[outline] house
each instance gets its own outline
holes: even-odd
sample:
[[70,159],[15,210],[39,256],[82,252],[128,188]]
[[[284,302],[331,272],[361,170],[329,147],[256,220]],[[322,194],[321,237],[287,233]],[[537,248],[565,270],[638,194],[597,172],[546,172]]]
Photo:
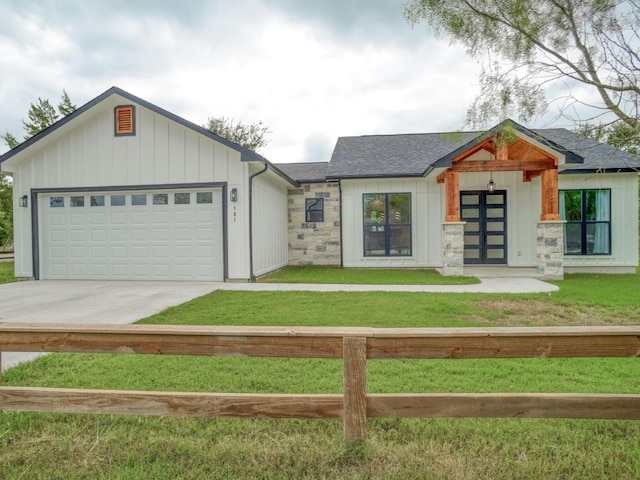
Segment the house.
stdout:
[[[638,177],[640,158],[563,129],[529,130],[511,121],[507,121],[486,132],[468,132],[348,137],[339,138],[328,164],[282,164],[277,166],[302,185],[289,188],[290,221],[289,226],[290,263],[307,264],[338,263],[346,267],[436,267],[449,275],[463,275],[465,265],[502,265],[510,267],[536,267],[541,275],[550,279],[563,277],[564,272],[634,273],[638,264]],[[319,213],[307,210],[306,224],[297,214],[304,200],[310,209],[314,197],[329,199],[330,205],[339,205],[339,220],[332,210],[324,223],[312,221]],[[328,254],[330,245],[323,238],[340,238],[340,260]],[[326,176],[320,183],[316,180],[326,167]]]
[[339,138],[329,162],[274,164],[257,154],[124,91],[113,87],[54,125],[0,157],[0,170],[14,175],[16,276],[39,279],[120,279],[246,281],[287,265],[332,265],[348,267],[438,268],[446,275],[462,275],[466,265],[488,264],[509,267],[536,267],[545,278],[562,278],[565,271],[634,272],[638,264],[638,157],[561,129],[529,130],[509,120],[486,132],[380,135]]
[[287,188],[298,184],[261,156],[118,88],[113,87],[55,124],[0,157],[0,169],[14,176],[14,235],[16,276],[39,279],[104,279],[203,280],[208,281],[247,280],[288,264],[287,226]]

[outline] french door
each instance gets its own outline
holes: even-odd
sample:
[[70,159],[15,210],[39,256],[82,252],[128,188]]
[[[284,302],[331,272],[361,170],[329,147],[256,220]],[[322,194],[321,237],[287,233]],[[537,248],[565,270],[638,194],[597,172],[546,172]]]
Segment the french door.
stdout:
[[507,264],[507,214],[506,191],[462,191],[460,205],[461,211],[461,220],[465,222],[464,231],[464,264]]

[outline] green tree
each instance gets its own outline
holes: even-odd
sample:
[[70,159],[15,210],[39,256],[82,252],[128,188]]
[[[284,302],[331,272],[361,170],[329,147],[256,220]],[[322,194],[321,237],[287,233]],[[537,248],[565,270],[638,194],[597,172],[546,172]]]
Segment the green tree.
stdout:
[[203,127],[212,132],[218,135],[253,151],[257,151],[268,144],[267,134],[272,132],[261,122],[250,124],[240,122],[236,122],[223,116],[224,117],[210,117],[207,122]]
[[613,124],[592,124],[588,123],[577,126],[576,132],[582,135],[604,143],[609,144],[615,147],[640,156],[640,133],[632,128],[628,125],[622,122],[617,122]]
[[410,0],[405,9],[405,16],[413,24],[425,20],[432,26],[437,34],[445,33],[455,42],[461,42],[470,54],[482,60],[481,93],[469,109],[467,119],[470,124],[481,125],[516,114],[523,122],[548,109],[544,88],[558,87],[569,92],[565,97],[552,99],[558,102],[561,114],[574,120],[572,110],[583,102],[571,93],[574,86],[586,87],[598,97],[590,106],[598,108],[605,114],[611,113],[620,121],[636,131],[640,131],[640,54],[640,2],[636,0]]
[[[48,99],[38,98],[37,102],[31,103],[28,113],[28,117],[29,121],[22,121],[23,127],[26,133],[24,140],[28,139],[55,123],[60,117],[60,115],[65,116],[71,113],[78,108],[72,103],[66,91],[64,89],[60,102],[55,108]],[[15,148],[19,143],[15,136],[8,132],[0,136],[10,148]]]
[[0,174],[0,249],[13,243],[13,219],[12,196],[13,188],[9,177]]

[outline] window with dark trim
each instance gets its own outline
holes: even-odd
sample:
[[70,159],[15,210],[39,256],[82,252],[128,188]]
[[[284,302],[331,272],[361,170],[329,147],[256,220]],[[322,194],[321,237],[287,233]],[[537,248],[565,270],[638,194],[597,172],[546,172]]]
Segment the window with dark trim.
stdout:
[[115,136],[130,136],[135,135],[135,107],[131,104],[126,106],[117,106],[114,110],[114,114]]
[[560,219],[566,221],[564,228],[564,254],[569,255],[611,255],[611,189],[577,189],[575,190],[561,190],[559,197]]
[[411,193],[376,193],[376,194],[363,194],[363,250],[364,256],[412,256],[412,251],[411,197]]
[[324,198],[306,198],[305,201],[305,220],[307,223],[324,222]]

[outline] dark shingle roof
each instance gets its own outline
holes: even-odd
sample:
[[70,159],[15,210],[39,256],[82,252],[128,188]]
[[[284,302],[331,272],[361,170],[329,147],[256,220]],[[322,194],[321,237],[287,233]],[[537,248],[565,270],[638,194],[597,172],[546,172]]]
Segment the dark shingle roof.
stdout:
[[570,169],[565,170],[561,173],[583,173],[636,171],[640,170],[640,156],[635,155],[630,153],[588,138],[566,129],[560,128],[548,129],[535,130],[541,135],[553,142],[583,157],[584,161],[582,164],[572,165]]
[[363,136],[357,137],[340,137],[337,142],[328,169],[328,178],[387,177],[422,176],[437,160],[476,137],[477,133],[464,132],[449,134],[443,133]]
[[291,178],[300,183],[319,183],[326,182],[328,162],[308,162],[306,163],[289,163],[275,164],[276,167]]
[[[436,166],[448,166],[435,163],[439,160],[446,160],[452,153],[486,134],[481,132],[454,132],[450,133],[437,133],[363,136],[357,137],[340,137],[337,142],[326,174],[329,179],[351,178],[399,177],[423,176]],[[553,148],[566,154],[570,167],[562,173],[574,173],[602,171],[632,171],[640,169],[640,157],[584,137],[563,128],[532,130],[528,131],[522,126],[521,130],[537,136],[536,140],[549,144]]]

